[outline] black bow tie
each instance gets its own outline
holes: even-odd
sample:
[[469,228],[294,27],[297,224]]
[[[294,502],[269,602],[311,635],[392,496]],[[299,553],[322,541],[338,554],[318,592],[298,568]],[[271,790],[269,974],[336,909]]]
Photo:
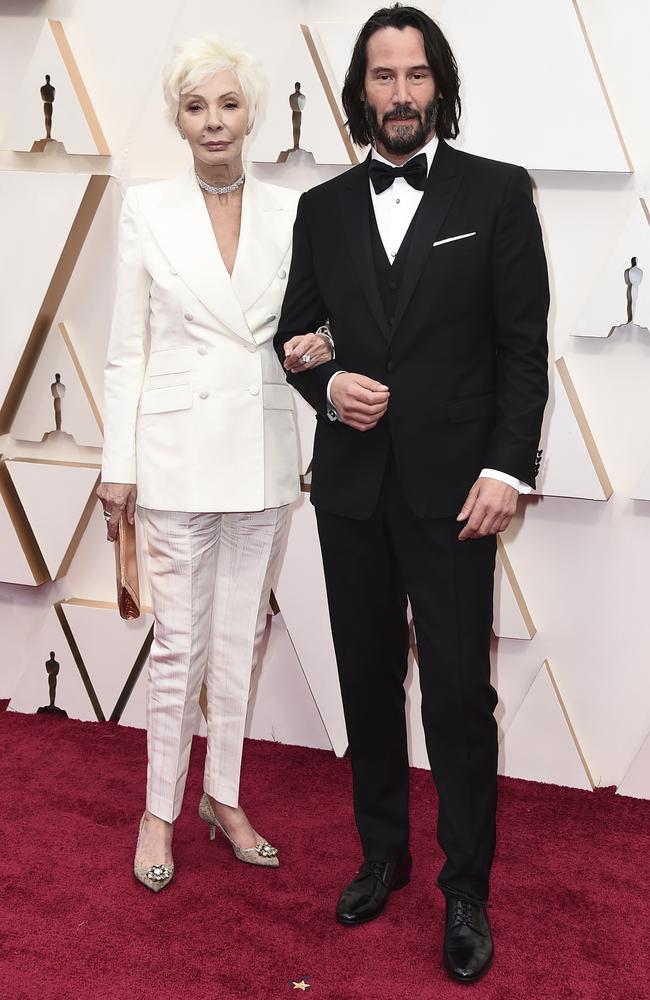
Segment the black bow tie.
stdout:
[[424,190],[428,172],[426,155],[422,153],[407,161],[402,167],[392,167],[376,159],[372,159],[370,165],[370,178],[376,194],[380,194],[391,186],[396,177],[404,177],[408,184],[420,191]]

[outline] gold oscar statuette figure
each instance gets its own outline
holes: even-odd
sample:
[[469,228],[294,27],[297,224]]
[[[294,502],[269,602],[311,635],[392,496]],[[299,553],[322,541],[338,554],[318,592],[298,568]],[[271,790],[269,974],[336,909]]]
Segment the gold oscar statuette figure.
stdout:
[[57,685],[57,680],[60,669],[60,665],[56,659],[54,651],[50,651],[50,656],[45,665],[48,679],[49,697],[49,704],[38,708],[38,714],[45,713],[51,714],[67,718],[67,712],[55,705]]
[[301,91],[301,82],[295,82],[294,90],[289,96],[289,105],[291,110],[292,120],[293,145],[290,149],[284,150],[278,156],[277,163],[284,163],[290,160],[294,162],[314,162],[313,155],[300,147],[300,142],[303,112],[306,104],[306,97]]
[[73,436],[62,429],[62,413],[63,403],[66,393],[66,386],[61,380],[61,373],[55,373],[55,381],[51,384],[50,389],[53,400],[55,425],[55,429],[45,433],[42,440],[49,440],[66,439],[70,441],[74,440]]
[[51,82],[50,74],[45,74],[45,82],[40,89],[40,96],[43,103],[43,108],[45,123],[45,129],[46,133],[45,137],[34,142],[31,148],[31,152],[44,152],[48,147],[48,152],[55,149],[65,152],[63,144],[52,138],[52,130],[53,108],[55,98],[56,90],[54,86]]

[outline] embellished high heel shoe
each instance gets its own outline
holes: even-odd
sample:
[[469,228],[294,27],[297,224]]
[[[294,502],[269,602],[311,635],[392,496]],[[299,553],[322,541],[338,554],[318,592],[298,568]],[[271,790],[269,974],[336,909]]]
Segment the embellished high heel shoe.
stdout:
[[279,867],[278,849],[270,845],[265,839],[260,837],[255,847],[249,848],[240,848],[230,837],[219,822],[207,794],[204,792],[199,807],[199,817],[210,825],[210,840],[215,839],[217,828],[223,833],[232,846],[234,854],[239,860],[253,865],[275,867]]
[[140,823],[138,841],[136,847],[134,863],[134,875],[143,885],[155,892],[158,892],[170,883],[174,873],[174,867],[173,863],[169,866],[162,864],[154,864],[147,867],[138,863],[137,858],[138,854],[140,837],[145,819],[143,814]]

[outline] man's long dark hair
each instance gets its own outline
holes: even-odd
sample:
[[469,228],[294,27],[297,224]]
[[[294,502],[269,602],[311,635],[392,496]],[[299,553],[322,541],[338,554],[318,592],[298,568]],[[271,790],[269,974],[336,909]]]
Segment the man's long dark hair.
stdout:
[[366,22],[361,29],[355,43],[350,64],[346,74],[342,95],[342,103],[347,116],[347,125],[353,142],[361,146],[371,144],[374,138],[363,99],[367,61],[367,41],[378,30],[391,27],[401,30],[409,25],[422,33],[427,61],[432,71],[438,95],[442,95],[438,103],[436,134],[443,138],[454,138],[458,135],[461,106],[457,64],[449,44],[438,25],[426,14],[416,7],[396,5],[377,10]]

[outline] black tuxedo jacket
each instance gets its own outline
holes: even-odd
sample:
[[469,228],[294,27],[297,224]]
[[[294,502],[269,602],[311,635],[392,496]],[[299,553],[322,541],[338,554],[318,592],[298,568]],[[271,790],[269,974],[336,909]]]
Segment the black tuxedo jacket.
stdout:
[[[316,423],[311,496],[313,504],[335,514],[361,519],[369,517],[377,503],[390,447],[408,504],[418,516],[429,518],[455,516],[482,467],[497,469],[533,486],[539,462],[538,443],[548,390],[546,325],[549,300],[546,260],[529,178],[524,168],[469,155],[440,140],[415,219],[396,311],[390,323],[380,297],[370,235],[369,160],[302,195],[295,224],[291,268],[275,345],[282,362],[284,341],[329,321],[337,358],[309,372],[288,376],[288,380],[316,410]],[[327,417],[326,383],[337,369],[364,374],[389,386],[391,393],[387,414],[372,431],[360,432]]]

